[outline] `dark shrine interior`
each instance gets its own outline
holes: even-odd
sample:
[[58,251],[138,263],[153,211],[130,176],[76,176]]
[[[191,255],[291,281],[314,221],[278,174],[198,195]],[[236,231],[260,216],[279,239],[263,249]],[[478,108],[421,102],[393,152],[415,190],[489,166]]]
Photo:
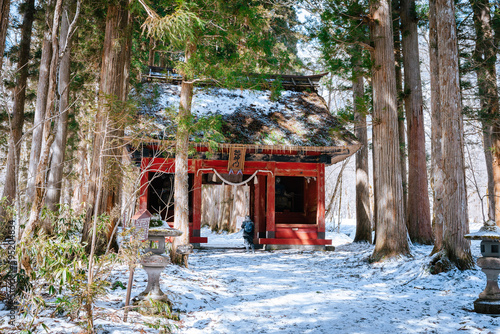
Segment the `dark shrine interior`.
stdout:
[[[309,178],[298,176],[277,176],[275,179],[275,215],[276,223],[281,224],[316,224],[317,197],[317,184],[315,178]],[[155,172],[150,174],[149,178],[150,184],[148,188],[148,209],[151,213],[160,215],[162,219],[172,223],[174,219],[174,173]],[[214,174],[208,173],[203,175],[202,184],[223,185],[222,181]],[[189,174],[188,182],[189,184],[189,218],[192,222],[193,185],[194,183],[194,178],[193,174]],[[249,178],[251,175],[229,175],[225,174],[221,176],[228,179],[228,181],[237,183]],[[253,210],[255,199],[251,197],[249,204],[251,213]],[[253,180],[247,184],[252,188],[252,194],[255,194],[254,189],[255,185]]]

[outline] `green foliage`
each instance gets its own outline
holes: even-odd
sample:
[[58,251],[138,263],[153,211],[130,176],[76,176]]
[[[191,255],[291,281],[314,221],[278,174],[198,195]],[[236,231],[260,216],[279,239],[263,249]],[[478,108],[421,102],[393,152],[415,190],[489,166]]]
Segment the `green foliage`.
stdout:
[[172,52],[191,51],[190,60],[180,58],[175,64],[176,69],[188,79],[212,79],[222,86],[229,87],[241,86],[242,82],[236,79],[243,73],[261,73],[265,71],[280,72],[292,67],[295,59],[297,36],[292,32],[296,23],[295,11],[288,6],[274,5],[261,1],[246,1],[242,0],[230,1],[211,1],[209,5],[201,0],[192,1],[179,1],[162,8],[163,13],[157,14],[160,10],[159,6],[153,8],[145,7],[148,14],[143,26],[144,31],[155,40],[160,41]]
[[281,95],[284,90],[282,86],[282,82],[281,82],[280,78],[278,78],[272,82],[270,92],[271,90],[270,100],[273,101],[278,101],[281,96]]
[[143,28],[151,38],[162,40],[178,48],[185,48],[187,40],[197,40],[197,31],[204,29],[206,23],[202,18],[197,15],[199,7],[195,2],[183,1],[179,1],[176,8],[171,13],[161,17],[153,11],[148,12],[148,17],[144,23]]
[[158,227],[163,225],[163,221],[160,219],[151,219],[149,225],[149,227]]
[[[57,219],[54,223],[58,228],[59,233],[53,236],[48,236],[44,234],[40,234],[28,240],[26,244],[20,244],[18,248],[19,256],[23,260],[23,264],[27,269],[27,273],[17,280],[24,280],[21,285],[24,291],[20,298],[19,307],[20,313],[28,320],[22,323],[27,331],[32,331],[36,329],[35,321],[42,310],[53,309],[53,315],[67,316],[72,320],[77,319],[87,303],[96,299],[104,294],[109,284],[109,275],[113,265],[118,262],[115,253],[93,258],[96,268],[93,283],[89,286],[87,281],[89,258],[85,249],[86,245],[81,243],[79,239],[79,233],[82,223],[82,217],[72,215],[70,209],[66,215],[56,216],[52,213],[44,212],[44,219]],[[100,229],[107,225],[107,217],[100,217]]]
[[[6,197],[2,197],[1,199],[0,197],[0,207],[4,212],[5,217],[0,217],[0,222],[8,221],[14,218],[15,216],[15,209],[13,205],[9,203],[9,202]],[[0,241],[4,240],[6,236],[5,233],[7,233],[7,224],[3,223],[1,224],[0,225]]]
[[208,143],[211,148],[215,149],[218,143],[222,143],[224,141],[224,137],[222,133],[222,115],[205,115],[203,116],[199,116],[191,125],[190,132],[196,136],[195,142],[201,142]]
[[79,232],[82,228],[85,217],[84,218],[84,213],[77,215],[76,212],[67,205],[57,205],[58,210],[54,211],[50,211],[45,206],[42,210],[42,220],[47,220],[52,222],[54,230],[60,235],[72,235],[77,236]]
[[120,288],[124,290],[126,289],[126,287],[123,282],[119,281],[115,281],[112,285],[112,290],[117,290],[115,289]]
[[352,105],[349,104],[343,108],[338,109],[337,111],[337,115],[339,118],[341,122],[341,124],[348,124],[354,122],[354,110],[352,106]]
[[166,322],[159,319],[155,320],[157,321],[151,323],[147,322],[144,324],[149,328],[155,329],[159,330],[159,333],[162,334],[173,333],[178,327],[177,325],[173,325],[169,323],[164,323]]
[[329,0],[324,2],[324,7],[312,9],[320,16],[320,20],[314,25],[310,25],[308,28],[310,38],[317,39],[320,43],[322,53],[322,57],[328,68],[337,75],[343,76],[352,80],[361,74],[366,74],[372,67],[370,55],[366,47],[370,45],[369,35],[368,18],[369,2],[362,0],[357,1],[335,0]]

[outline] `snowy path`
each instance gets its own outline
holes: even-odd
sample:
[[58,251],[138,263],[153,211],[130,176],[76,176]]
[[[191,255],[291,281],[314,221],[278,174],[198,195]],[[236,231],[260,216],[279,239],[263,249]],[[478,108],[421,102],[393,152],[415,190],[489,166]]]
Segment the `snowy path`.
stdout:
[[[455,271],[431,276],[426,268],[432,246],[412,246],[412,257],[381,264],[369,264],[367,259],[373,250],[373,245],[350,243],[352,229],[345,225],[346,234],[329,232],[327,238],[332,239],[337,247],[334,252],[284,251],[245,253],[242,247],[241,233],[210,236],[211,244],[234,248],[197,250],[189,258],[189,268],[169,265],[161,275],[161,289],[168,294],[180,316],[180,321],[169,321],[179,328],[173,332],[190,334],[301,333],[397,334],[402,333],[487,333],[500,334],[500,317],[477,314],[472,311],[473,302],[486,285],[485,275],[478,269],[463,272]],[[157,323],[158,318],[146,317],[134,312],[129,312],[129,323],[122,322],[125,290],[109,290],[107,295],[98,301],[95,309],[97,334],[112,334],[159,333],[159,329],[147,327],[147,323]],[[82,329],[76,323],[61,317],[51,318],[49,309],[38,321],[46,324],[52,334],[80,333]],[[139,294],[146,288],[146,272],[137,268],[131,296]],[[127,282],[128,270],[125,265],[113,270],[110,282]],[[479,257],[479,242],[472,242],[473,257]],[[0,317],[7,315],[0,303]],[[34,333],[47,333],[40,326]],[[168,319],[159,319],[164,324]]]
[[[183,333],[455,333],[459,331],[469,333],[500,333],[500,318],[477,314],[471,311],[473,301],[484,287],[484,275],[476,271],[456,272],[434,276],[428,274],[423,267],[430,248],[423,246],[413,248],[414,260],[371,265],[366,261],[374,246],[350,244],[338,247],[335,252],[314,252],[282,251],[247,254],[240,250],[218,250],[200,251],[190,257],[190,270],[174,269],[170,277],[172,297],[183,313],[179,330]],[[193,291],[185,291],[188,285]]]

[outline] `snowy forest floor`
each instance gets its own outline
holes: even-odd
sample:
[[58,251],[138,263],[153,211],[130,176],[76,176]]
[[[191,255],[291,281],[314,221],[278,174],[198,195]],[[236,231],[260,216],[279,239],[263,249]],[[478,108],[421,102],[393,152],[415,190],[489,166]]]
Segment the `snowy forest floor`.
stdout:
[[[382,263],[370,264],[367,260],[373,249],[373,245],[350,243],[354,230],[350,222],[341,226],[341,233],[328,232],[327,237],[332,239],[337,250],[329,252],[288,250],[274,251],[258,251],[254,254],[244,252],[241,233],[216,235],[204,228],[203,235],[209,237],[209,248],[195,251],[189,258],[189,269],[170,265],[161,275],[162,290],[169,294],[180,317],[179,321],[160,319],[160,324],[171,324],[172,331],[176,333],[500,333],[500,317],[473,313],[473,302],[486,285],[485,275],[478,268],[462,272],[456,271],[431,276],[427,268],[431,246],[412,245],[412,257]],[[128,323],[122,322],[125,290],[110,290],[107,296],[98,302],[96,308],[98,333],[116,334],[131,333],[159,333],[159,329],[148,327],[145,323],[155,324],[159,319],[130,312]],[[64,318],[43,317],[38,320],[47,325],[51,333],[80,333],[82,328]],[[131,296],[139,294],[146,287],[146,273],[141,269],[137,269]],[[125,266],[114,271],[112,281],[128,282],[128,271]],[[479,243],[473,242],[472,247],[474,258],[479,256]],[[0,332],[15,333],[0,324]],[[0,316],[5,316],[7,311],[0,311]],[[39,333],[46,332],[39,326]]]

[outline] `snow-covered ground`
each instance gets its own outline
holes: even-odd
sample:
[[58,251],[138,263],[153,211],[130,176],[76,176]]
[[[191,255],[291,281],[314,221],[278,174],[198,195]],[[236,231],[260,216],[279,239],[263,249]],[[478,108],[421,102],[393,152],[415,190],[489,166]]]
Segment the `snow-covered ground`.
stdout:
[[[244,252],[241,233],[215,235],[204,229],[202,234],[209,237],[209,245],[226,247],[197,250],[189,259],[189,269],[170,265],[163,273],[161,279],[163,291],[168,292],[180,317],[180,321],[159,320],[163,324],[171,323],[174,332],[181,333],[500,333],[500,317],[473,313],[473,302],[486,285],[485,276],[478,268],[463,272],[455,271],[432,276],[426,268],[431,246],[412,246],[412,259],[404,258],[380,264],[368,264],[367,259],[373,250],[373,245],[351,243],[354,231],[353,221],[342,221],[340,233],[328,232],[327,237],[333,240],[336,250],[332,252],[285,250],[268,252],[258,251],[254,254]],[[159,329],[148,328],[144,322],[155,323],[158,319],[145,317],[133,312],[129,313],[129,323],[122,322],[125,290],[110,291],[105,299],[97,303],[98,333],[118,334],[125,333],[158,333]],[[50,333],[79,333],[81,329],[64,318],[40,318],[50,329]],[[146,273],[140,268],[135,275],[132,297],[145,289]],[[127,282],[128,270],[124,266],[114,272],[113,281]],[[472,247],[474,258],[480,256],[478,243],[474,242]],[[0,324],[0,333],[13,333]],[[474,225],[471,230],[479,229],[480,225]]]

